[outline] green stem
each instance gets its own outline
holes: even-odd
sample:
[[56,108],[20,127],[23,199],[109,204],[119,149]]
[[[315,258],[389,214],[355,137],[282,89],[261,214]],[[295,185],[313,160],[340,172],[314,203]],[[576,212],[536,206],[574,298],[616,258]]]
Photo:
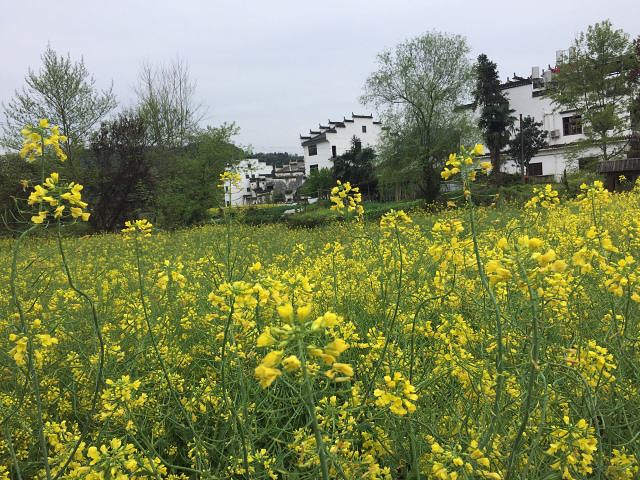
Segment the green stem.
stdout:
[[301,361],[304,381],[304,387],[305,393],[304,398],[307,404],[307,408],[310,416],[312,427],[316,441],[316,445],[321,467],[322,477],[323,480],[329,480],[329,474],[327,453],[317,419],[317,416],[315,410],[315,404],[312,386],[310,381],[306,363],[306,357],[303,344],[301,339],[298,339],[298,349]]
[[531,414],[531,406],[533,402],[534,392],[535,380],[539,366],[539,341],[537,303],[538,299],[537,294],[532,287],[526,272],[520,261],[518,261],[521,279],[526,282],[528,290],[532,316],[532,326],[531,355],[526,397],[525,403],[523,407],[522,420],[513,443],[508,463],[508,469],[505,476],[505,480],[509,480],[511,476],[520,446],[520,444]]
[[[488,293],[494,307],[497,349],[496,356],[496,388],[491,421],[489,427],[481,440],[480,444],[481,448],[489,444],[492,438],[496,423],[498,419],[500,411],[500,404],[504,381],[503,374],[503,357],[502,324],[500,308],[492,288],[490,287],[488,279],[485,272],[480,254],[477,236],[477,228],[475,216],[474,204],[470,194],[467,202],[469,206],[471,227],[474,250],[478,271],[483,287]],[[466,183],[463,188],[467,188]]]
[[[83,291],[77,288],[73,280],[63,247],[61,233],[61,224],[58,220],[57,231],[57,242],[59,251],[69,287],[86,301],[90,305],[92,314],[93,327],[99,343],[99,357],[98,370],[93,394],[91,410],[88,418],[92,420],[97,409],[98,399],[103,375],[105,351],[105,346],[100,327],[94,303],[90,297]],[[73,458],[82,441],[88,434],[89,428],[87,427],[80,435],[67,459],[55,476],[53,480],[57,480],[63,473]]]
[[27,367],[33,387],[37,410],[38,418],[38,438],[43,455],[46,478],[51,480],[51,473],[48,458],[48,448],[46,438],[44,434],[44,422],[42,408],[42,402],[39,385],[39,380],[35,363],[34,362],[34,349],[32,336],[28,327],[22,306],[19,300],[16,287],[17,269],[17,260],[20,244],[27,234],[37,228],[37,225],[32,225],[29,229],[25,230],[18,238],[13,246],[12,265],[10,277],[10,285],[13,302],[18,312],[20,320],[22,333],[27,337],[27,342],[28,362]]
[[135,248],[139,290],[139,297],[142,304],[145,321],[150,339],[166,383],[172,397],[179,407],[196,442],[196,454],[198,462],[198,467],[202,469],[202,463],[200,450],[201,441],[193,425],[189,414],[180,400],[174,388],[167,369],[158,347],[157,342],[152,327],[146,304],[144,293],[144,288],[139,243],[137,237],[135,239]]

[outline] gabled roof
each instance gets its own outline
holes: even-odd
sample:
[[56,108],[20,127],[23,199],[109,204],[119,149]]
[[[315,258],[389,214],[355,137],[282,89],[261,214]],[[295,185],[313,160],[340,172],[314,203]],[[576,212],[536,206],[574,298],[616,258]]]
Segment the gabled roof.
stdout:
[[305,146],[312,145],[326,141],[326,133],[322,133],[315,136],[308,140],[304,141],[300,144],[304,147]]
[[508,80],[508,81],[500,85],[500,90],[504,90],[532,84],[533,80],[530,78],[515,77],[517,78],[513,80]]
[[[336,121],[328,120],[328,127],[319,123],[319,130],[310,130],[308,135],[299,135],[302,142],[302,146],[317,144],[327,140],[326,133],[337,133],[337,128],[346,128],[346,123],[354,123],[355,119],[373,119],[373,115],[360,115],[352,113],[351,118],[343,117],[343,121]],[[381,121],[373,121],[373,125],[381,125]]]

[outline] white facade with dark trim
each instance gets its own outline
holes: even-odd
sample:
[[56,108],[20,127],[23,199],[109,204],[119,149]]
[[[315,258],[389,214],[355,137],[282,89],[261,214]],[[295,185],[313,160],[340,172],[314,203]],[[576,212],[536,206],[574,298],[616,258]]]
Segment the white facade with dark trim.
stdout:
[[333,167],[333,158],[344,154],[351,146],[351,141],[354,136],[360,140],[363,147],[377,147],[381,131],[381,122],[373,120],[373,115],[360,115],[352,114],[350,118],[344,117],[342,121],[330,121],[325,125],[320,124],[318,128],[310,131],[308,135],[300,135],[300,139],[304,152],[305,173],[307,178],[313,170]]
[[[595,159],[600,155],[600,150],[594,147],[582,150],[579,158],[572,157],[570,150],[571,144],[586,138],[583,133],[581,117],[577,111],[564,110],[545,95],[547,87],[553,80],[557,67],[550,68],[541,72],[539,67],[532,67],[531,75],[526,78],[515,76],[502,85],[502,89],[509,101],[510,106],[516,119],[514,127],[518,128],[520,113],[523,117],[530,116],[542,124],[542,128],[548,132],[547,141],[548,147],[540,151],[530,162],[525,174],[532,177],[553,176],[556,181],[560,181],[563,175],[567,172],[578,170],[583,164]],[[520,174],[520,168],[513,160],[509,159],[502,164],[502,170],[508,173]],[[566,51],[557,51],[556,56],[557,63],[561,64]]]

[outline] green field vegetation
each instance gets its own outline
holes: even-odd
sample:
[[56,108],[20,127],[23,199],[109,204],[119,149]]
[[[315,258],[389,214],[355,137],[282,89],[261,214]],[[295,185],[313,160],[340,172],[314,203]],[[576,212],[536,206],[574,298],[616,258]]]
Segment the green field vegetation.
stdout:
[[23,237],[17,251],[9,239],[0,241],[2,285],[8,285],[0,299],[0,400],[2,407],[0,438],[0,478],[53,478],[280,478],[443,478],[585,478],[634,479],[638,472],[638,306],[640,287],[634,260],[640,255],[639,190],[611,195],[595,183],[576,200],[559,200],[553,189],[539,190],[526,208],[507,206],[443,208],[433,213],[417,209],[409,216],[396,210],[362,223],[350,218],[313,228],[284,228],[282,224],[248,225],[228,215],[222,224],[171,232],[66,236],[52,224],[46,234]]

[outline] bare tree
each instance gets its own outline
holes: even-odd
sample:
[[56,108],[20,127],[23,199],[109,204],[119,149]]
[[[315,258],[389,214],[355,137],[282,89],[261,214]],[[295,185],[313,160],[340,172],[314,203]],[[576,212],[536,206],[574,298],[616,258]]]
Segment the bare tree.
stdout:
[[1,145],[8,149],[19,148],[20,138],[16,135],[25,125],[37,123],[38,119],[45,118],[60,126],[62,131],[69,139],[65,148],[70,158],[73,146],[84,146],[90,134],[99,121],[116,107],[116,100],[111,87],[101,91],[96,88],[94,78],[90,76],[82,58],[77,62],[72,61],[69,54],[65,56],[59,55],[48,45],[41,57],[43,66],[39,71],[29,70],[25,80],[26,86],[15,92],[14,98],[2,104],[3,118]]
[[145,62],[141,68],[136,92],[138,99],[138,108],[147,125],[151,143],[158,146],[171,147],[185,145],[188,141],[198,130],[198,126],[204,115],[203,105],[195,100],[196,83],[190,79],[189,69],[187,63],[178,58],[168,65],[154,66]]

